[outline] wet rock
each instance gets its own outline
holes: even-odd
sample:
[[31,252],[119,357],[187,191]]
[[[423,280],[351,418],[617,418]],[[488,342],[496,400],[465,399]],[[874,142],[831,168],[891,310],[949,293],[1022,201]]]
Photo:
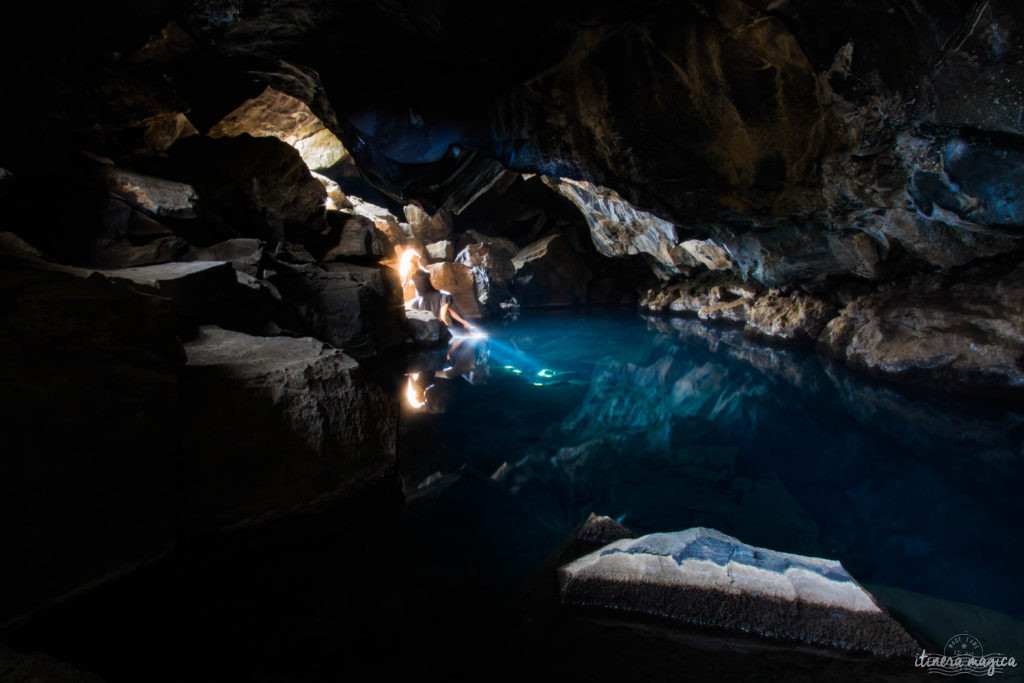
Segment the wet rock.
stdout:
[[586,289],[591,277],[590,271],[579,255],[574,252],[564,237],[556,234],[537,241],[520,250],[512,260],[516,270],[513,286],[513,291],[521,305],[528,307],[565,306],[586,303]]
[[261,94],[243,103],[208,131],[207,135],[212,138],[233,137],[246,134],[256,137],[275,137],[294,147],[310,170],[325,169],[335,165],[348,155],[343,145],[310,110],[306,103],[268,86]]
[[238,271],[255,276],[264,255],[264,245],[260,240],[249,238],[238,238],[211,245],[207,247],[191,247],[183,254],[181,261],[227,261]]
[[419,207],[413,204],[405,205],[404,210],[410,237],[420,240],[425,243],[429,243],[445,239],[453,231],[453,221],[451,212],[444,210],[439,210],[432,216]]
[[712,529],[695,528],[680,532],[652,534],[635,539],[620,540],[560,568],[561,601],[567,605],[592,606],[669,618],[689,623],[758,634],[764,637],[790,640],[845,650],[861,651],[888,657],[910,657],[921,648],[845,570],[839,562],[753,547]]
[[0,432],[0,525],[6,546],[5,579],[0,588],[0,622],[121,575],[162,555],[171,543],[178,414],[178,373],[184,361],[173,303],[164,297],[144,294],[128,283],[119,283],[89,271],[45,264],[35,250],[15,239],[3,239],[1,248],[0,293],[5,303],[0,314],[1,381],[10,388],[0,399],[5,427]]
[[436,318],[430,311],[420,310],[406,310],[406,324],[405,328],[409,335],[417,346],[427,348],[434,347],[445,343],[451,338],[451,334],[446,325]]
[[285,301],[292,306],[307,331],[358,359],[368,358],[403,343],[407,338],[402,328],[403,310],[397,273],[390,268],[366,266],[344,263],[327,263],[322,265],[308,264],[282,265],[277,273],[269,279],[279,290]]
[[475,288],[475,277],[472,269],[460,263],[443,262],[428,265],[432,285],[437,289],[451,293],[455,305],[459,313],[465,317],[475,319],[483,317],[484,311],[476,297]]
[[822,331],[820,341],[828,351],[855,367],[886,378],[931,386],[956,392],[1019,394],[1024,386],[1024,368],[1020,362],[1024,349],[1024,321],[1018,308],[1024,294],[1024,269],[1017,267],[1000,273],[973,274],[958,281],[947,281],[937,276],[906,280],[888,290],[862,296],[853,300]]
[[434,261],[452,261],[455,257],[455,252],[454,243],[449,240],[444,240],[431,243],[425,246],[427,256]]
[[184,486],[182,517],[188,531],[230,528],[288,514],[331,502],[394,472],[397,432],[397,405],[393,398],[371,382],[353,358],[312,338],[257,337],[205,326],[197,338],[185,345],[188,361],[182,376]]

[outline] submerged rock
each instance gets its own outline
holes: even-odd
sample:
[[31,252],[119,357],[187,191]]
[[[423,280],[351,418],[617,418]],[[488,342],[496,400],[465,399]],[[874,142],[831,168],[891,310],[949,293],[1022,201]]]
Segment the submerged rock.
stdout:
[[393,474],[396,450],[398,406],[395,400],[370,381],[354,359],[312,338],[258,337],[205,326],[198,337],[184,346],[188,359],[182,378],[183,468],[182,518],[191,531],[233,527],[325,503],[358,490],[374,480]]
[[559,569],[561,600],[566,605],[598,607],[663,617],[702,626],[717,627],[834,648],[866,652],[889,657],[910,657],[921,649],[913,639],[836,561],[789,554],[751,546],[715,530],[700,527],[678,532],[651,534],[643,537],[616,541]]

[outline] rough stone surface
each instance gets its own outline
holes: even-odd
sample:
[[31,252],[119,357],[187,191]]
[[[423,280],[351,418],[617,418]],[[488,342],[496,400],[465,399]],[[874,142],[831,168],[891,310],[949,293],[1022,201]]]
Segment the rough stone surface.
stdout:
[[746,331],[757,336],[780,341],[804,341],[816,339],[823,328],[836,314],[835,306],[819,298],[799,292],[793,292],[786,295],[777,290],[770,290],[756,299],[745,316]]
[[923,276],[903,282],[887,290],[853,299],[825,328],[820,337],[821,344],[830,352],[854,366],[883,377],[959,392],[990,394],[1019,394],[1024,388],[1024,320],[1019,303],[1024,300],[1024,268],[1018,266],[1002,273],[962,274],[960,278],[945,279],[938,276]]
[[410,237],[420,240],[425,243],[433,242],[445,239],[452,232],[453,224],[453,217],[449,211],[441,210],[431,215],[416,205],[410,204],[403,207]]
[[567,306],[586,302],[586,289],[591,277],[589,269],[561,235],[550,235],[521,249],[511,261],[516,269],[513,290],[522,306]]
[[329,248],[320,259],[321,261],[346,260],[369,262],[379,261],[385,254],[384,239],[372,220],[360,215],[355,215],[345,212],[329,211],[327,215],[329,225],[338,227],[340,233],[337,244]]
[[445,343],[451,338],[451,334],[446,325],[436,318],[430,311],[420,310],[406,310],[406,329],[416,346],[428,348],[438,346]]
[[144,210],[154,215],[178,218],[194,218],[196,214],[197,195],[195,189],[187,184],[150,176],[113,167],[103,167],[100,172],[104,183],[110,192],[131,206]]
[[484,312],[476,296],[474,270],[460,263],[442,262],[429,265],[431,283],[437,289],[451,293],[454,303],[460,314],[464,317],[475,319],[483,317]]
[[251,275],[255,275],[264,255],[264,245],[260,240],[249,238],[238,238],[218,243],[207,247],[191,247],[182,255],[181,260],[186,261],[227,261],[237,270]]
[[165,553],[171,541],[176,448],[178,373],[184,361],[172,302],[89,272],[44,264],[34,250],[8,235],[0,247],[0,292],[5,303],[0,312],[0,379],[7,388],[0,400],[5,427],[0,431],[0,525],[5,545],[4,581],[0,587],[0,623],[131,570]]
[[245,134],[255,137],[275,137],[295,148],[310,170],[326,169],[340,162],[347,154],[342,144],[309,109],[303,102],[268,86],[261,94],[243,103],[208,131],[209,138],[234,137]]
[[177,142],[169,152],[169,160],[160,164],[165,171],[195,187],[199,200],[196,210],[205,225],[205,234],[192,236],[198,244],[204,235],[206,244],[237,237],[254,237],[275,243],[286,240],[302,243],[314,239],[325,231],[324,214],[326,192],[323,185],[314,178],[295,150],[275,138],[242,136],[214,139],[196,136]]
[[455,252],[454,243],[449,240],[441,240],[441,241],[430,243],[425,246],[427,256],[434,261],[452,261],[455,257]]
[[359,359],[370,357],[405,342],[406,336],[402,329],[403,309],[397,273],[390,268],[365,266],[345,263],[327,263],[322,265],[308,264],[283,265],[270,280],[279,290],[285,301],[293,306],[306,329],[317,337]]
[[695,528],[680,532],[652,534],[635,539],[620,540],[560,568],[561,600],[566,605],[593,606],[670,618],[699,625],[723,628],[839,649],[861,651],[889,657],[912,657],[921,648],[851,576],[839,562],[753,547],[713,529]]
[[285,514],[350,494],[374,480],[393,473],[397,433],[397,402],[369,380],[354,359],[312,338],[257,337],[205,326],[198,337],[184,346],[188,359],[182,378],[184,485],[182,519],[191,530],[227,528]]

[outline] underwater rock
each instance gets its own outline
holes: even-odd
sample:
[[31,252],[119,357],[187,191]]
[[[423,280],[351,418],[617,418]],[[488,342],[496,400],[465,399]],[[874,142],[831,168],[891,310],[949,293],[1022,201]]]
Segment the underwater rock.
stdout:
[[406,330],[416,346],[427,348],[434,347],[446,342],[451,338],[451,334],[446,325],[436,318],[430,311],[420,310],[406,310]]
[[591,278],[591,272],[581,258],[571,247],[564,236],[556,234],[541,239],[520,250],[511,260],[516,270],[512,288],[520,303],[526,307],[566,306],[585,303],[587,286]]
[[845,650],[861,651],[887,657],[910,657],[922,649],[847,572],[839,562],[753,547],[713,529],[693,528],[685,531],[655,534],[616,541],[559,569],[561,602],[566,605],[598,607],[668,618],[696,625],[721,628]]
[[212,327],[203,327],[198,337],[185,345],[188,360],[181,378],[183,438],[182,519],[188,531],[198,532],[244,525],[323,504],[352,493],[395,471],[398,405],[394,399],[370,381],[354,359],[312,338],[256,337]]
[[285,302],[291,305],[307,331],[358,359],[368,358],[403,343],[407,338],[402,328],[404,317],[397,272],[389,268],[334,262],[322,264],[282,264],[269,281],[278,288]]

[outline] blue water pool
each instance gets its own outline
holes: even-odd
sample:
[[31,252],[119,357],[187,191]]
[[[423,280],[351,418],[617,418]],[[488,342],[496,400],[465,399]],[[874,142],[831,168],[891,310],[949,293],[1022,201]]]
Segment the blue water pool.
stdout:
[[431,580],[523,582],[590,512],[611,516],[639,533],[709,526],[752,544],[790,552],[838,559],[923,639],[936,643],[963,630],[986,635],[988,650],[1024,649],[1024,496],[1024,411],[1007,404],[952,400],[877,383],[808,351],[774,347],[744,338],[738,329],[708,327],[696,320],[644,318],[636,314],[527,314],[517,320],[488,325],[486,339],[464,339],[443,352],[418,356],[403,387],[402,471],[413,546],[437,549]]

